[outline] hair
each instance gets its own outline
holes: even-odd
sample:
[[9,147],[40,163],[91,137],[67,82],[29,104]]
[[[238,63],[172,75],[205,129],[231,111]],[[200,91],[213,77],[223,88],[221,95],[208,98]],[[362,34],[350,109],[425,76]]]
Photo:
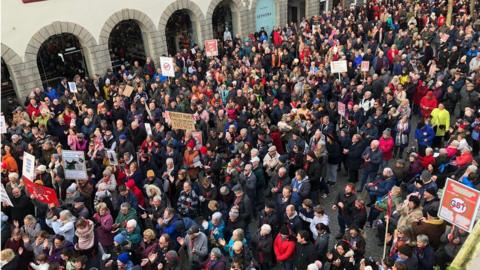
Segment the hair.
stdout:
[[408,269],[406,265],[407,264],[405,264],[401,262],[396,262],[395,261],[394,266],[397,270],[406,270]]
[[323,230],[327,232],[328,233],[330,233],[330,230],[328,226],[323,223],[319,223],[315,225],[316,230],[318,231]]
[[126,208],[130,209],[131,206],[130,203],[126,202],[123,202],[120,206],[120,208]]
[[238,239],[235,240],[242,241],[243,241],[244,237],[245,239],[244,230],[240,228],[235,229],[232,233],[232,240],[235,233],[236,234],[238,235]]
[[98,212],[103,209],[107,209],[108,210],[107,204],[105,202],[102,202],[98,203],[95,207],[96,211]]
[[301,237],[302,238],[306,240],[304,241],[308,241],[310,237],[310,233],[308,231],[304,230],[299,230],[298,233]]
[[313,209],[315,213],[321,214],[324,215],[325,213],[325,212],[324,208],[320,205],[316,205]]
[[428,245],[429,243],[429,237],[427,235],[423,234],[419,234],[418,236],[417,234],[416,240],[417,238],[417,242],[422,242]]
[[5,249],[0,252],[0,260],[8,263],[9,262],[15,257],[15,254],[13,250],[9,248],[7,249]]
[[154,231],[151,229],[147,229],[143,232],[143,236],[148,238],[151,241],[156,239],[156,235]]
[[47,256],[45,254],[41,253],[42,254],[37,255],[35,259],[37,260],[35,261],[42,262],[46,262],[47,260]]

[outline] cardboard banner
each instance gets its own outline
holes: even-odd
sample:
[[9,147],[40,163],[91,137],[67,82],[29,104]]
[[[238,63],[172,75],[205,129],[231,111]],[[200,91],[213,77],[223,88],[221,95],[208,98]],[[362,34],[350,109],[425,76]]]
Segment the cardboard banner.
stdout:
[[168,117],[172,126],[172,129],[195,130],[195,121],[192,114],[183,113],[168,111]]
[[211,40],[205,40],[205,43],[204,41],[206,56],[209,57],[218,56],[218,46],[216,38]]
[[463,230],[470,232],[473,228],[480,202],[480,191],[476,190],[450,178],[447,179],[441,199],[438,214],[439,217]]
[[361,64],[361,72],[369,72],[370,68],[370,62],[368,61],[362,61]]
[[33,182],[27,179],[24,179],[24,183],[26,191],[31,195],[34,195],[36,200],[40,202],[48,205],[49,204],[55,204],[56,206],[60,206],[59,202],[54,189],[33,183]]
[[35,156],[30,154],[24,151],[23,156],[22,175],[23,177],[29,179],[27,180],[34,181],[35,179]]
[[77,87],[75,82],[68,82],[68,85],[70,92],[75,93],[77,93]]
[[122,95],[126,97],[130,97],[132,94],[134,90],[134,88],[132,86],[128,85],[126,85],[124,91],[123,89]]
[[86,163],[83,151],[76,151],[62,150],[62,157],[65,174],[65,179],[73,179],[88,180],[88,177],[86,169]]
[[4,183],[0,183],[1,184],[0,191],[0,198],[2,203],[3,203],[7,206],[13,206],[13,204],[10,199],[3,184]]
[[7,133],[7,127],[5,119],[5,116],[4,115],[0,115],[0,134],[3,134]]
[[173,58],[169,57],[160,57],[160,63],[163,77],[164,76],[171,77],[175,77],[175,73],[174,66]]
[[330,63],[331,73],[340,73],[347,72],[347,61],[345,60],[341,60],[337,61],[333,61]]
[[337,104],[338,109],[338,113],[343,117],[345,117],[346,111],[346,107],[344,103],[342,102],[338,102],[338,106]]

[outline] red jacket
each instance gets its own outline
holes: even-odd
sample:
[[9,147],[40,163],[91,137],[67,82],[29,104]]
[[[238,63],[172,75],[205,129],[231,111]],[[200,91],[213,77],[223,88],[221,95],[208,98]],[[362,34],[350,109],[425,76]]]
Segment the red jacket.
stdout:
[[30,118],[32,118],[33,114],[34,116],[38,116],[40,115],[40,111],[38,106],[36,107],[32,106],[32,104],[29,104],[26,108],[26,112],[27,112]]
[[464,152],[459,156],[455,159],[455,161],[458,167],[461,167],[467,164],[472,162],[473,158],[471,153],[468,151],[466,152]]
[[135,185],[135,181],[133,179],[129,179],[126,184],[127,187],[132,191],[136,198],[140,206],[144,207],[145,206],[145,202],[143,194],[141,190]]
[[435,162],[435,157],[434,159],[433,155],[430,155],[426,156],[419,156],[419,158],[424,169],[428,168],[428,165],[432,164],[432,166]]
[[393,157],[393,155],[394,141],[392,137],[386,139],[382,136],[379,141],[379,148],[383,155],[383,160],[387,161],[392,159]]
[[280,234],[278,234],[275,239],[274,242],[274,250],[276,257],[277,261],[286,261],[292,258],[294,254],[295,250],[295,241],[290,240],[286,239],[284,240],[282,239]]
[[282,44],[283,40],[280,33],[278,31],[274,31],[273,34],[273,42],[275,47],[279,47]]
[[421,99],[420,104],[421,111],[423,118],[425,118],[429,117],[433,109],[437,107],[438,103],[432,91],[428,91],[426,96],[425,96]]

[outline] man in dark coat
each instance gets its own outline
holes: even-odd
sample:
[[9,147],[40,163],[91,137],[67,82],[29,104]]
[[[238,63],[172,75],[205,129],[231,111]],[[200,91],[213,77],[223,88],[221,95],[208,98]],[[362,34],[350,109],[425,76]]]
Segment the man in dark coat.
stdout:
[[362,164],[362,160],[361,158],[362,154],[365,149],[365,144],[360,135],[356,134],[352,137],[352,143],[348,149],[344,149],[343,151],[346,156],[346,162],[348,170],[349,178],[349,182],[357,182],[358,180],[359,170]]
[[310,233],[305,230],[300,230],[296,236],[297,241],[295,251],[295,257],[294,255],[295,260],[294,264],[297,270],[306,270],[309,264],[313,263],[316,259],[316,252],[313,244],[309,239]]

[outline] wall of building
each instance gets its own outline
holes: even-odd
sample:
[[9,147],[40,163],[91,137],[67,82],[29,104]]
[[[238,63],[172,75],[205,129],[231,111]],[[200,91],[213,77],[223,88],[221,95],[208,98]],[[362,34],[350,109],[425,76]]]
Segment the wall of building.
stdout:
[[[108,45],[108,40],[111,31],[119,21],[132,19],[138,22],[144,36],[146,55],[151,56],[157,63],[160,56],[167,53],[167,46],[165,36],[165,30],[168,19],[176,10],[189,9],[197,42],[202,45],[204,40],[213,38],[212,19],[214,9],[223,0],[100,0],[49,0],[25,4],[19,0],[2,1],[1,16],[2,56],[10,72],[17,94],[21,98],[26,97],[33,87],[42,87],[39,71],[37,65],[37,54],[43,42],[53,35],[64,33],[74,34],[79,40],[82,47],[88,69],[90,74],[104,74],[107,68],[111,68],[111,62]],[[244,35],[255,30],[255,10],[257,0],[230,0],[233,9],[236,32]],[[286,21],[288,0],[275,0],[276,17],[275,21],[276,25],[284,25]],[[305,0],[306,14],[310,16],[318,12],[319,0]]]

